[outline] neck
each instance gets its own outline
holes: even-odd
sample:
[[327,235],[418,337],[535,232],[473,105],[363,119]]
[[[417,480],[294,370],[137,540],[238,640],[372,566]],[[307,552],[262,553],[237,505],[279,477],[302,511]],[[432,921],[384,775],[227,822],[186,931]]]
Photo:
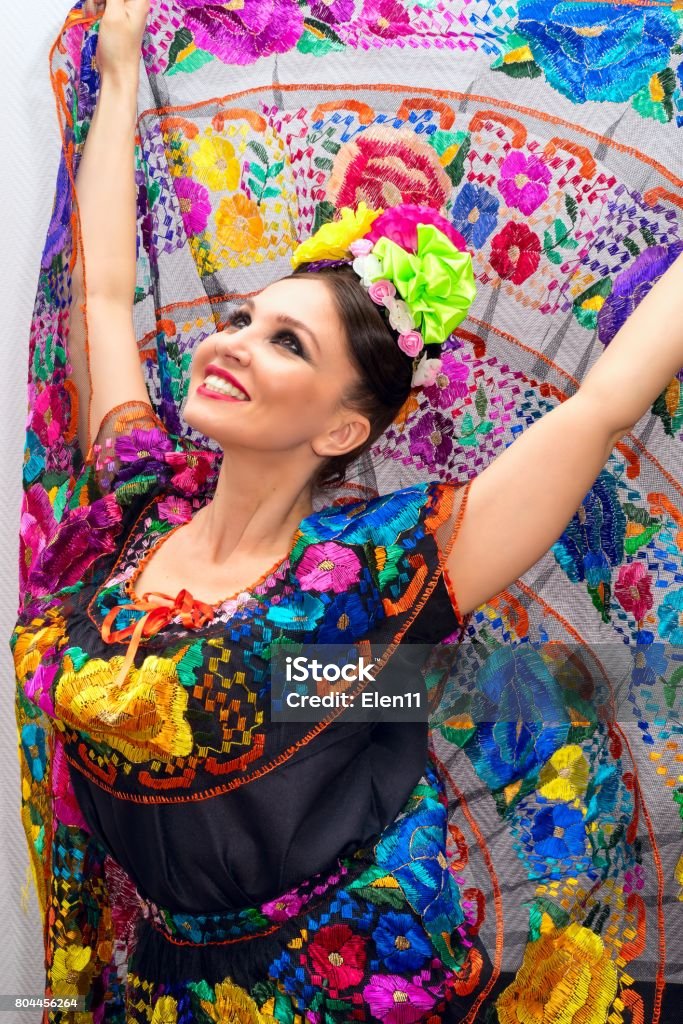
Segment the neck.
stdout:
[[278,557],[285,554],[291,546],[293,536],[302,519],[312,512],[312,489],[310,465],[305,468],[292,465],[291,460],[269,454],[265,458],[252,451],[243,453],[225,450],[213,498],[194,518],[195,542],[201,547],[202,555],[217,564],[225,563],[235,552],[244,557]]

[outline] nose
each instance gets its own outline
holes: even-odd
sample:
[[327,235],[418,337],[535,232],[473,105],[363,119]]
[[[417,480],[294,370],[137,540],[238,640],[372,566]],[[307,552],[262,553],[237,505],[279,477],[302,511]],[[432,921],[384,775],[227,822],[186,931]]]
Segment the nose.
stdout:
[[247,365],[250,361],[250,350],[244,335],[244,331],[237,331],[233,332],[225,331],[221,331],[215,335],[215,353],[217,357],[222,357],[227,360],[232,359],[236,361],[241,365]]

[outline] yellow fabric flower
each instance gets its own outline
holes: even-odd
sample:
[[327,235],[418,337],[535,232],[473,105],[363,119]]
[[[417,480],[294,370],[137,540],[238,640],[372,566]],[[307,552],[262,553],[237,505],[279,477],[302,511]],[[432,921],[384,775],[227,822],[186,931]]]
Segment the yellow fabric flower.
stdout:
[[340,259],[347,255],[352,242],[362,238],[370,229],[374,220],[384,211],[369,209],[364,202],[360,202],[356,210],[346,207],[340,209],[340,219],[325,224],[318,229],[313,236],[299,245],[294,252],[291,259],[294,268],[304,263],[325,259]]
[[201,1007],[216,1024],[269,1024],[271,1018],[262,1016],[255,1002],[244,989],[230,981],[226,980],[215,985],[215,1002],[201,1000]]
[[161,996],[155,1004],[151,1024],[177,1024],[177,1001],[171,996]]
[[583,795],[587,788],[590,768],[580,746],[571,744],[562,747],[557,750],[540,772],[539,781],[539,791],[546,799],[558,801],[572,801]]
[[73,944],[63,948],[56,948],[50,975],[52,992],[55,997],[75,996],[87,993],[90,986],[90,978],[95,967],[92,961],[92,949],[78,944]]
[[240,166],[233,146],[228,140],[215,136],[203,137],[196,150],[192,154],[191,161],[197,173],[198,180],[207,185],[211,189],[215,191],[233,190],[237,187],[240,177]]
[[132,667],[121,686],[115,684],[124,657],[116,656],[109,661],[94,658],[87,661],[79,671],[74,671],[70,657],[64,658],[64,670],[55,691],[55,708],[65,722],[118,750],[131,762],[138,763],[158,758],[162,760],[190,754],[193,744],[192,731],[184,716],[188,701],[187,691],[178,681],[175,661],[155,656],[146,657],[140,668]]
[[617,993],[617,972],[600,937],[585,927],[572,923],[564,929],[553,931],[528,944],[525,951],[522,965],[514,981],[500,996],[497,1003],[499,1024],[547,1024],[557,1021],[566,1024],[593,1024],[607,1019],[610,1007]]
[[17,677],[22,683],[37,670],[46,651],[66,635],[66,625],[64,619],[54,609],[50,609],[44,618],[36,618],[26,627],[18,626],[16,630],[17,638],[13,648],[13,655]]
[[264,231],[264,225],[257,204],[241,193],[222,199],[215,216],[218,241],[222,243],[235,252],[254,251],[259,247]]

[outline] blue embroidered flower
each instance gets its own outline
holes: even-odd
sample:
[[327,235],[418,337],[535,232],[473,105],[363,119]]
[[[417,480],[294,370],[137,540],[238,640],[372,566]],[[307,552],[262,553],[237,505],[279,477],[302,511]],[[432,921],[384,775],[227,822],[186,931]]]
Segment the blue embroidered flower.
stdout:
[[347,544],[369,543],[384,546],[392,544],[402,532],[414,528],[419,520],[427,495],[428,484],[418,484],[398,490],[367,502],[355,502],[341,508],[332,506],[306,518],[301,525],[304,538],[293,555],[293,559],[310,543],[333,538]]
[[609,583],[611,579],[611,568],[620,564],[624,556],[624,539],[626,528],[626,517],[619,502],[615,481],[608,472],[603,471],[562,535],[552,549],[557,560],[572,582],[585,581],[592,587],[596,587],[601,583]]
[[453,224],[463,236],[467,242],[477,249],[481,249],[497,225],[499,206],[499,199],[483,187],[477,186],[468,182],[463,186],[454,203],[452,213]]
[[315,628],[322,617],[324,609],[323,601],[307,592],[297,592],[285,598],[277,604],[273,604],[269,607],[266,617],[269,623],[286,629],[307,632]]
[[633,649],[634,667],[632,673],[632,681],[635,686],[653,686],[659,677],[664,675],[668,671],[669,663],[666,654],[666,645],[662,643],[650,643],[648,644],[639,644]]
[[535,852],[539,857],[558,860],[579,855],[584,852],[586,836],[583,813],[578,809],[562,803],[540,808],[536,816],[531,831],[535,844]]
[[370,591],[365,597],[356,592],[338,594],[325,610],[325,616],[318,633],[318,643],[343,643],[365,637],[380,619],[384,618],[385,614],[379,595]]
[[21,745],[32,775],[35,780],[39,782],[43,780],[47,761],[46,756],[45,733],[43,728],[35,724],[25,724],[21,731]]
[[433,948],[422,930],[410,915],[391,911],[387,911],[372,934],[380,958],[389,971],[400,972],[418,970],[427,958],[433,954]]
[[623,102],[647,85],[652,75],[668,66],[671,50],[681,34],[682,25],[674,12],[636,7],[630,9],[609,3],[559,2],[555,0],[520,0],[517,31],[527,39],[534,58],[543,70],[549,83],[572,101],[582,103],[590,100]]
[[658,610],[659,623],[658,628],[659,636],[675,645],[683,645],[683,588],[667,594]]

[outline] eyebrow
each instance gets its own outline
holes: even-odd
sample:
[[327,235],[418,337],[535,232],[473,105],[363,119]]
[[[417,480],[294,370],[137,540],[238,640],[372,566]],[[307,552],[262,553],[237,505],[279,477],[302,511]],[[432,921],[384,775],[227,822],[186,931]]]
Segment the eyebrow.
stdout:
[[[308,335],[320,354],[320,345],[317,337],[313,331],[303,322],[295,318],[282,314],[276,317],[277,322],[300,330]],[[244,301],[243,306],[253,312],[255,309],[255,302],[249,298]]]

